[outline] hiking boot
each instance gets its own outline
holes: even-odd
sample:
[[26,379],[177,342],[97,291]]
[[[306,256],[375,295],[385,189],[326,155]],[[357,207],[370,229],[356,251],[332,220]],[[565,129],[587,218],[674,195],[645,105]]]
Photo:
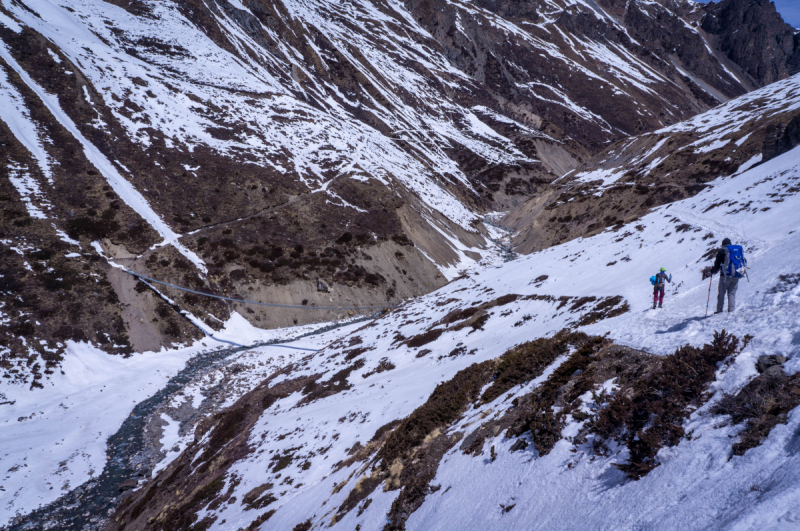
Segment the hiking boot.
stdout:
[[653,309],[656,309],[656,304],[654,301],[653,305]]
[[715,316],[717,314],[723,313],[723,311],[719,310],[718,310],[714,312]]
[[660,309],[662,308],[662,304],[660,302],[658,305],[659,310]]

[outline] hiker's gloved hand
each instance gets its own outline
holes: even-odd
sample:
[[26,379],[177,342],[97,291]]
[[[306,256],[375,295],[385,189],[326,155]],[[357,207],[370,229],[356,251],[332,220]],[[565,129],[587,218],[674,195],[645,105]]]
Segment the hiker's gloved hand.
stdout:
[[704,280],[712,276],[711,269],[710,265],[709,267],[705,267],[702,271],[702,280]]

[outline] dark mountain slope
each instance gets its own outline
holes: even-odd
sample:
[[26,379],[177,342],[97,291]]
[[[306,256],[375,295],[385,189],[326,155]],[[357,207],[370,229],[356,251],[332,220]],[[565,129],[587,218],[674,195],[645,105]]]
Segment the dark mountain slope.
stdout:
[[[370,2],[233,0],[173,2],[126,1],[102,2],[0,2],[0,56],[4,181],[2,231],[4,260],[3,317],[0,321],[3,368],[35,367],[39,356],[56,364],[70,339],[86,340],[122,353],[184,343],[216,329],[236,311],[258,326],[270,327],[335,318],[344,312],[268,311],[223,303],[161,287],[162,296],[121,271],[120,267],[182,286],[231,297],[289,304],[349,306],[390,304],[438,288],[461,269],[495,252],[480,218],[487,211],[507,209],[548,192],[551,182],[619,139],[677,122],[790,71],[793,54],[724,55],[700,27],[706,9],[689,2],[455,2],[374,0]],[[46,288],[45,275],[70,272],[72,290]],[[85,302],[100,281],[107,283],[104,306]],[[762,62],[773,77],[741,75],[737,60],[747,72]],[[769,6],[760,4],[748,10],[768,20]],[[762,31],[785,35],[777,21]]]
[[718,49],[738,65],[760,86],[773,82],[800,71],[800,34],[788,24],[783,21],[772,2],[768,0],[724,0],[717,3],[711,2],[705,8],[707,14],[703,17],[701,27],[712,39]]

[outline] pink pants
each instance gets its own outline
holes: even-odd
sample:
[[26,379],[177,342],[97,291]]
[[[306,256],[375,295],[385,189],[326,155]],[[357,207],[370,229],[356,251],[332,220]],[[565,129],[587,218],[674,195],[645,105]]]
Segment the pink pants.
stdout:
[[664,293],[664,288],[655,288],[654,291],[654,306],[656,303],[661,304],[663,303]]

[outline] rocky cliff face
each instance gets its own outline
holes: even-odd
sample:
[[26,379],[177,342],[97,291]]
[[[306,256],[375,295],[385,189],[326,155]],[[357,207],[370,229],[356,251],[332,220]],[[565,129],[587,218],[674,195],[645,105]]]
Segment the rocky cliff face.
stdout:
[[[791,71],[795,55],[727,53],[729,40],[712,40],[716,27],[731,29],[727,18],[713,26],[704,8],[690,2],[462,1],[271,1],[151,2],[140,0],[54,3],[35,0],[0,3],[0,76],[2,156],[2,314],[0,324],[2,367],[20,380],[55,368],[68,340],[88,340],[114,352],[129,353],[183,343],[213,332],[236,311],[258,326],[278,326],[336,317],[342,312],[265,311],[136,282],[122,267],[170,283],[233,298],[312,306],[388,305],[440,287],[461,268],[493,253],[482,213],[507,209],[547,192],[552,181],[617,140],[680,121]],[[786,30],[775,23],[757,31],[787,44]],[[745,12],[770,11],[759,3]],[[757,27],[743,21],[741,33]]]
[[702,19],[701,28],[711,37],[720,51],[737,64],[760,86],[782,79],[789,75],[800,71],[800,34],[793,28],[782,20],[773,3],[768,0],[724,0],[717,3],[711,2],[705,7],[706,13]]
[[754,87],[750,82],[720,61],[698,28],[704,11],[693,2],[625,2],[609,0],[589,4],[566,1],[538,1],[521,3],[512,1],[446,2],[416,0],[405,2],[415,18],[439,43],[452,63],[475,79],[506,113],[517,118],[526,117],[536,123],[543,121],[553,124],[593,152],[601,150],[609,141],[676,122]]

